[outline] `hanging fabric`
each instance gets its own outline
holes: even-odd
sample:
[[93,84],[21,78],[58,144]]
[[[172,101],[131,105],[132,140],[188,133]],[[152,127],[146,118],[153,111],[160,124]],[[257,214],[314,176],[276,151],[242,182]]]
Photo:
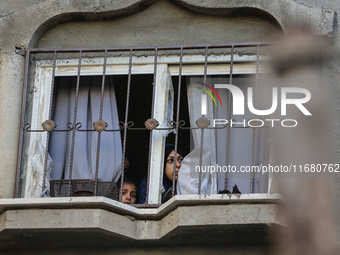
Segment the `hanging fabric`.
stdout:
[[[213,127],[213,123],[214,119],[224,119],[238,123],[240,123],[230,128],[230,137],[228,142],[227,137],[227,128],[221,129],[204,129],[204,141],[202,162],[201,177],[201,194],[215,194],[222,190],[228,189],[231,193],[236,184],[241,193],[265,193],[270,192],[271,183],[272,179],[265,174],[259,173],[242,173],[238,172],[234,173],[230,172],[226,173],[222,171],[213,173],[208,171],[204,166],[218,166],[223,167],[234,166],[234,169],[240,170],[242,166],[247,166],[265,164],[269,162],[270,152],[269,148],[270,142],[268,134],[268,129],[262,128],[248,128],[247,121],[253,117],[250,112],[246,110],[245,115],[234,115],[228,116],[228,111],[229,97],[227,89],[218,89],[217,91],[222,101],[222,105],[213,106],[213,101],[208,98],[207,105],[207,117],[211,123],[209,127]],[[179,194],[198,194],[198,190],[199,176],[196,170],[199,165],[200,149],[200,129],[192,129],[192,133],[194,149],[183,160],[178,179],[178,188]],[[201,100],[202,90],[196,88],[203,86],[199,83],[203,81],[203,77],[189,77],[187,82],[188,86],[188,98],[190,122],[191,127],[196,127],[195,121],[201,117]],[[216,84],[227,84],[228,78],[226,77],[216,78],[207,78],[207,84],[213,87]],[[247,87],[250,79],[234,79],[237,86],[246,94]],[[229,152],[227,156],[227,146],[229,146]]]
[[[80,122],[82,125],[81,130],[88,129],[93,130],[93,123],[99,119],[100,107],[102,76],[82,76],[80,81],[76,122]],[[96,162],[98,133],[94,131],[86,132],[76,131],[75,135],[73,165],[71,179],[95,179]],[[101,181],[116,181],[120,178],[122,158],[122,148],[120,132],[105,132],[104,130],[101,134],[98,179]],[[54,120],[60,129],[66,129],[66,124],[73,122],[75,102],[76,84],[76,77],[63,77],[58,79],[54,111]],[[53,180],[69,178],[72,136],[72,132],[52,132],[51,137],[49,151],[54,163],[51,175]],[[116,99],[112,76],[106,76],[103,103],[103,111],[102,120],[108,123],[107,129],[111,130],[115,129],[119,129],[119,123]]]
[[[194,149],[186,156],[182,162],[181,168],[178,175],[177,188],[179,195],[192,194],[198,194],[199,190],[199,172],[196,171],[197,167],[200,166],[201,131],[200,129],[199,129],[191,129]],[[190,124],[191,127],[196,127],[195,121],[201,117],[201,97],[202,91],[198,89],[197,90],[198,82],[202,82],[202,78],[196,77],[190,77],[187,82],[188,104],[189,108]],[[205,129],[204,134],[203,143],[202,166],[207,166],[216,165],[216,155],[215,132],[211,129]],[[213,194],[217,193],[217,177],[216,173],[201,172],[201,187],[200,194]],[[212,124],[213,118],[213,109],[212,102],[208,100],[207,111],[208,113],[206,117]]]

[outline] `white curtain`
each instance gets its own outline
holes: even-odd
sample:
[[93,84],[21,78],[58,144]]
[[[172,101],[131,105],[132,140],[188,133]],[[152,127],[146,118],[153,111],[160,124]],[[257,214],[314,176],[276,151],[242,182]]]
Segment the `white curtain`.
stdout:
[[[265,164],[269,162],[270,153],[269,148],[270,139],[268,137],[266,128],[257,128],[253,137],[253,129],[251,128],[230,128],[230,134],[228,162],[226,162],[227,134],[227,129],[205,129],[204,134],[204,141],[202,166],[234,166],[239,170],[241,166],[251,166],[253,156],[254,160],[254,165]],[[199,166],[200,129],[193,129],[192,134],[194,148],[183,161],[178,180],[178,194],[197,194],[198,188],[198,175],[195,171],[195,166]],[[211,123],[210,127],[213,127],[213,119],[233,119],[242,124],[245,119],[247,126],[247,121],[253,117],[250,112],[245,111],[245,115],[228,117],[227,111],[228,99],[228,90],[224,89],[218,89],[217,91],[221,98],[223,106],[219,105],[213,108],[213,101],[208,97],[207,117]],[[201,115],[201,97],[202,91],[196,88],[204,86],[196,82],[202,82],[204,78],[196,77],[188,77],[188,98],[190,122],[191,126],[196,126],[195,122]],[[225,189],[225,172],[212,173],[206,172],[202,174],[202,194],[213,194]],[[227,173],[227,190],[231,191],[236,184],[241,193],[250,193],[251,181],[251,173]],[[268,176],[260,173],[253,173],[253,193],[267,193],[270,187],[268,184]],[[216,84],[227,84],[229,79],[225,78],[208,78],[206,83],[213,87]],[[237,85],[246,95],[249,79],[240,79],[235,81],[234,85]],[[255,149],[252,148],[253,138],[255,139]]]
[[[195,171],[196,166],[200,166],[201,131],[201,129],[191,129],[192,137],[192,144],[194,148],[184,159],[182,162],[181,168],[178,175],[177,188],[178,195],[193,194],[198,194],[199,178],[199,173]],[[188,78],[187,82],[188,82],[187,90],[190,121],[190,127],[196,127],[195,121],[201,117],[201,97],[202,91],[196,88],[202,86],[196,82],[202,82],[202,78]],[[205,166],[212,166],[216,165],[216,145],[215,132],[211,129],[205,129],[204,132],[203,142],[202,165]],[[201,194],[213,194],[217,193],[217,177],[216,173],[201,172]],[[212,124],[213,121],[213,108],[211,100],[208,100],[207,105],[207,117]]]
[[[99,120],[102,76],[83,76],[80,80],[77,114],[76,122],[80,122],[82,125],[81,129],[93,129],[93,122]],[[97,146],[98,134],[96,131],[88,132],[75,131],[75,136],[72,179],[94,179],[95,177]],[[120,132],[107,132],[103,131],[101,135],[99,166],[98,178],[102,181],[117,181],[120,176],[122,157],[122,149]],[[56,85],[57,89],[55,97],[54,121],[58,124],[56,129],[66,129],[66,123],[73,123],[73,117],[75,102],[76,77],[61,77]],[[72,134],[72,130],[68,132],[52,132],[50,140],[49,152],[53,160],[53,169],[50,177],[55,180],[60,179],[69,179]],[[103,104],[103,111],[102,120],[108,123],[107,130],[119,129],[119,124],[116,97],[113,85],[113,76],[106,76]]]
[[[227,108],[229,101],[228,89],[216,89],[221,98],[223,106],[218,105],[215,109],[215,118],[220,119],[233,119],[237,123],[242,123],[230,128],[229,155],[227,165],[235,166],[237,171],[241,169],[241,166],[252,166],[252,158],[254,158],[254,165],[267,164],[270,156],[269,145],[270,141],[268,133],[270,129],[266,128],[256,128],[253,135],[253,128],[243,128],[246,126],[249,119],[258,119],[248,109],[247,105],[244,106],[245,111],[244,115],[232,115],[228,118]],[[227,173],[227,190],[232,191],[235,184],[241,193],[250,193],[251,181],[251,173],[244,173],[236,172],[236,173]],[[217,163],[220,165],[226,165],[226,148],[227,133],[226,129],[216,129]],[[267,174],[257,173],[253,173],[253,193],[268,193],[268,178]],[[232,83],[241,89],[244,95],[247,95],[247,87],[251,87],[254,86],[255,79],[249,78],[234,78]],[[225,173],[218,173],[218,190],[223,190],[225,186]],[[226,78],[215,78],[210,80],[211,82],[211,86],[215,86],[215,84],[225,84],[230,81]],[[254,142],[254,149],[253,146],[253,138]]]

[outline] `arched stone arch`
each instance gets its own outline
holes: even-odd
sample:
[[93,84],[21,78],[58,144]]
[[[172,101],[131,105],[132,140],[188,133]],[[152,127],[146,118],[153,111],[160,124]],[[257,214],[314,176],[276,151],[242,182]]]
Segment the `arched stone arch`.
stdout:
[[[79,19],[96,20],[124,16],[143,10],[158,0],[121,0],[117,1],[103,0],[82,1],[66,0],[47,0],[38,4],[30,6],[19,11],[14,12],[0,19],[0,34],[7,36],[0,41],[0,47],[3,52],[9,51],[13,51],[15,45],[19,43],[25,47],[33,47],[45,32],[51,28],[57,25],[70,20]],[[275,0],[268,2],[257,0],[224,1],[222,0],[208,1],[194,0],[176,0],[177,3],[195,12],[208,14],[212,12],[219,14],[243,11],[257,13],[267,13],[267,15],[272,17],[280,24],[284,31],[288,29],[291,25],[295,25],[302,20],[312,28],[316,34],[331,36],[333,34],[334,20],[335,12],[321,8],[309,6],[292,0]]]
[[302,24],[309,26],[315,34],[332,36],[334,27],[335,17],[335,12],[333,11],[318,7],[311,6],[304,3],[291,0],[275,0],[271,1],[253,0],[229,1],[218,0],[214,1],[204,1],[200,0],[196,1],[186,0],[175,0],[175,1],[191,10],[204,13],[209,13],[213,12],[221,15],[227,13],[238,13],[243,10],[245,12],[251,12],[255,14],[263,15],[264,13],[278,22],[283,29],[285,31],[297,25]]
[[162,0],[164,1],[157,1],[143,10],[123,17],[118,16],[111,19],[99,20],[90,20],[79,17],[52,28],[40,37],[36,36],[35,44],[31,43],[29,47],[46,48],[72,48],[138,46],[184,45],[191,44],[217,44],[238,42],[261,41],[265,40],[272,33],[282,29],[275,20],[271,18],[263,12],[259,11],[261,15],[250,12],[244,13],[241,12],[230,15],[227,13],[218,13],[222,15],[209,15],[213,13],[203,13],[196,10],[188,10],[181,5],[177,5],[170,1]]

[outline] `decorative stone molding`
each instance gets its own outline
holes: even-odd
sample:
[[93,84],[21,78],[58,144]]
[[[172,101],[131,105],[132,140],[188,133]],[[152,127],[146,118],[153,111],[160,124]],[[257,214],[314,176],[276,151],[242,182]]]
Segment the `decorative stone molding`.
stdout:
[[194,1],[190,0],[174,0],[188,9],[195,12],[200,12],[206,14],[212,13],[220,15],[232,14],[236,15],[242,11],[245,13],[262,14],[266,13],[280,24],[284,31],[297,26],[302,25],[308,26],[316,34],[320,35],[333,36],[334,25],[335,21],[335,12],[333,11],[318,7],[308,5],[304,3],[292,0],[275,0],[271,1],[253,0],[226,1],[222,0],[210,1],[198,0]]
[[[15,45],[19,43],[25,47],[33,47],[46,31],[61,23],[73,20],[98,20],[126,16],[140,11],[146,8],[155,2],[155,0],[119,0],[115,1],[105,0],[100,1],[90,0],[75,1],[75,0],[47,0],[14,12],[0,18],[0,35],[7,35],[0,38],[0,47],[3,52],[13,52]],[[322,35],[332,36],[334,27],[335,12],[318,7],[311,6],[291,0],[275,0],[271,1],[253,0],[226,1],[222,0],[210,1],[194,0],[176,0],[177,3],[192,11],[207,14],[224,15],[228,14],[236,15],[240,13],[247,13],[260,15],[271,17],[279,23],[282,27],[284,31],[302,22],[312,28],[314,33]]]

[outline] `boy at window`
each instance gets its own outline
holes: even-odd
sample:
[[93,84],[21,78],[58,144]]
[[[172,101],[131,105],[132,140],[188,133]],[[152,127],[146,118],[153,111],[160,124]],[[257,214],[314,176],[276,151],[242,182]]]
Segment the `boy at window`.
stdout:
[[[124,179],[123,186],[122,196],[122,200],[121,202],[125,204],[135,204],[137,199],[138,193],[137,185],[132,181],[128,179]],[[120,193],[120,190],[119,191]]]

